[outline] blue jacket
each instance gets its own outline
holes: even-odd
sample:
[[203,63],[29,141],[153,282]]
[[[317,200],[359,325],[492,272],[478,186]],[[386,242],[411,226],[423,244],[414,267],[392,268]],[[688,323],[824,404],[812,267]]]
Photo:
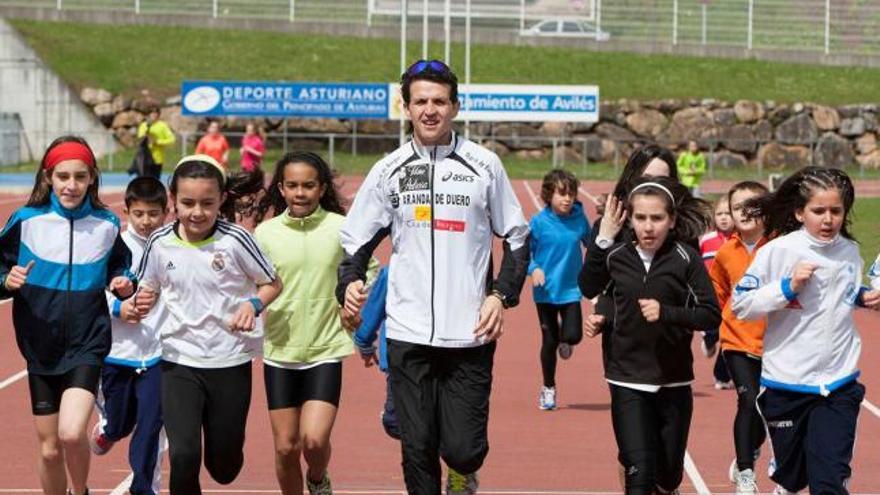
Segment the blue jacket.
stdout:
[[55,195],[51,194],[49,203],[43,206],[23,207],[14,213],[0,234],[0,284],[4,281],[14,265],[25,266],[31,261],[35,262],[23,287],[16,291],[7,291],[0,285],[0,298],[13,298],[13,319],[18,347],[26,361],[29,373],[45,375],[62,374],[80,365],[101,365],[110,350],[111,340],[111,322],[104,290],[115,276],[130,275],[131,253],[121,237],[119,219],[110,210],[94,208],[88,198],[77,209],[69,210],[62,206]]
[[376,350],[375,342],[378,334],[379,342],[378,349],[380,370],[387,371],[388,365],[386,348],[385,325],[386,314],[385,308],[388,280],[388,266],[381,268],[377,277],[370,290],[368,298],[361,311],[362,322],[356,331],[354,337],[354,343],[362,354],[373,354]]
[[530,220],[530,244],[531,260],[527,271],[530,275],[538,267],[545,273],[545,284],[540,287],[533,287],[533,298],[536,303],[565,304],[580,301],[581,295],[578,285],[577,278],[583,264],[582,244],[585,248],[589,243],[591,229],[581,203],[576,201],[570,214],[563,217],[554,213],[551,207],[547,206]]

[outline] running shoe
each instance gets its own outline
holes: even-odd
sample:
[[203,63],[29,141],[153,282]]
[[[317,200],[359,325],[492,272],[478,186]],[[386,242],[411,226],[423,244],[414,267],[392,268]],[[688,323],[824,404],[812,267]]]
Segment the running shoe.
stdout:
[[779,485],[776,485],[773,492],[773,495],[794,495],[798,492],[791,492],[787,490],[783,487]]
[[721,382],[723,381],[715,381],[714,388],[717,390],[730,390],[734,388],[734,384],[733,381]]
[[447,478],[445,495],[471,495],[476,494],[479,486],[479,478],[477,472],[465,475],[458,472],[451,468],[449,468]]
[[311,480],[306,475],[306,481],[308,490],[310,495],[332,495],[333,493],[330,479],[329,475],[326,471],[324,475],[320,482],[316,483]]
[[555,387],[550,387],[542,386],[542,388],[539,397],[539,408],[542,410],[552,410],[556,409],[556,391]]
[[755,474],[752,469],[746,469],[737,472],[736,479],[736,488],[735,495],[758,495],[758,488],[756,483]]
[[568,360],[572,356],[573,352],[573,348],[570,344],[566,343],[560,343],[557,349],[559,357],[564,360]]
[[730,465],[728,472],[728,477],[730,482],[735,485],[737,481],[737,477],[739,472],[738,469],[738,464],[735,456]]
[[108,439],[102,430],[100,421],[95,424],[89,437],[89,445],[92,453],[98,456],[105,455],[112,448],[115,443],[114,441]]

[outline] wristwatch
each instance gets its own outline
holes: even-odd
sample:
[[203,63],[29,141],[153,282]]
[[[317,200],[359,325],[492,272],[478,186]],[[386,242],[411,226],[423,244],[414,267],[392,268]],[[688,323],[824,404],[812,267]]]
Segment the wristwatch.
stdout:
[[607,249],[613,245],[614,241],[613,239],[609,239],[602,237],[597,237],[595,241],[596,245],[601,249]]

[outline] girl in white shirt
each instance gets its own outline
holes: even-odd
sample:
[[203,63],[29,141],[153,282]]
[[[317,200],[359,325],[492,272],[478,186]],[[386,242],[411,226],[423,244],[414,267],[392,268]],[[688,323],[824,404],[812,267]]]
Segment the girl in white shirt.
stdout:
[[228,184],[224,168],[207,155],[193,155],[182,159],[176,167],[169,187],[178,220],[152,234],[137,272],[142,288],[136,297],[136,308],[144,315],[161,296],[169,315],[161,330],[163,350],[161,363],[163,417],[169,442],[171,467],[170,490],[173,495],[200,495],[199,475],[203,436],[205,465],[212,477],[221,484],[232,483],[243,466],[244,434],[251,393],[251,360],[259,355],[262,344],[262,326],[258,317],[263,308],[277,298],[282,286],[271,264],[246,229],[218,217],[222,209],[235,199],[227,194]]

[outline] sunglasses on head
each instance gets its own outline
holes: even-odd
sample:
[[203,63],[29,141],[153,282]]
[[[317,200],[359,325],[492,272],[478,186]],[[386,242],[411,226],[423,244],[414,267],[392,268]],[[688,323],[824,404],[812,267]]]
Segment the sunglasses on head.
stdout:
[[406,71],[406,76],[412,76],[417,75],[429,70],[437,73],[444,74],[450,71],[449,67],[441,61],[437,60],[418,60],[409,67]]

